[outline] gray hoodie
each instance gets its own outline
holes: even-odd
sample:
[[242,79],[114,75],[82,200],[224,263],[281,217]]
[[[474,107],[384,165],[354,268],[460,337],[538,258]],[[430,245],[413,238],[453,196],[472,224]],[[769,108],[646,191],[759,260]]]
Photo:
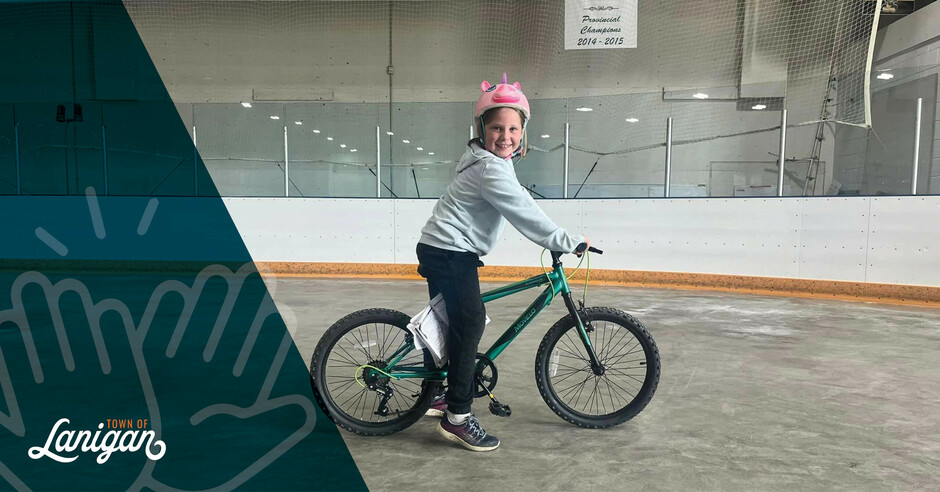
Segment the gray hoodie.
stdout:
[[484,257],[492,249],[503,231],[506,219],[523,235],[537,244],[551,251],[571,252],[584,240],[583,236],[568,234],[566,230],[558,226],[541,210],[530,195],[520,184],[515,174],[512,162],[492,154],[474,141],[469,146],[457,165],[455,178],[435,206],[431,217],[423,228],[419,242],[446,250],[472,252]]

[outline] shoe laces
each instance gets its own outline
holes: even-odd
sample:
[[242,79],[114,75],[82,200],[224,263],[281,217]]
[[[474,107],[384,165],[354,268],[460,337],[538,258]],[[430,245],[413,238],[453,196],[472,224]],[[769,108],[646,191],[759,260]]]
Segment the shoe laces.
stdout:
[[480,425],[477,417],[473,415],[469,415],[467,422],[467,427],[468,433],[472,435],[475,439],[481,439],[485,437],[486,433]]

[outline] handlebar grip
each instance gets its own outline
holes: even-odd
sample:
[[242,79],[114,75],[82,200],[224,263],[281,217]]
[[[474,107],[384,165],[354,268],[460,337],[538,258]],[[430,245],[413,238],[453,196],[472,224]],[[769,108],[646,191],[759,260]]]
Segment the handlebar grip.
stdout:
[[[574,252],[575,253],[580,253],[584,251],[586,249],[587,243],[580,243],[576,248]],[[603,251],[592,246],[588,248],[587,247],[588,251],[599,254],[603,254]]]

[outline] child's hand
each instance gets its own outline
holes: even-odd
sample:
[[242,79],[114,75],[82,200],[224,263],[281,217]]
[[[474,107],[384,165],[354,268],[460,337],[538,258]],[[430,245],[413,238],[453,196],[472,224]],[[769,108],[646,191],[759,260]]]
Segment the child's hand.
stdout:
[[[574,253],[577,257],[581,257],[584,253],[586,251],[587,251],[590,246],[590,242],[586,235],[585,237],[584,235],[584,242],[580,245],[576,249]],[[583,244],[583,248],[581,247]]]

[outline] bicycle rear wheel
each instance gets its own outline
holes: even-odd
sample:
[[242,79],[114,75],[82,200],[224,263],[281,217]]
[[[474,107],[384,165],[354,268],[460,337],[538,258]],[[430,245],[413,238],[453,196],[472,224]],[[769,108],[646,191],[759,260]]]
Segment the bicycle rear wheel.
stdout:
[[[385,367],[391,355],[404,345],[411,335],[407,328],[410,318],[403,313],[387,309],[367,309],[345,316],[330,327],[320,340],[312,358],[310,368],[313,390],[319,406],[338,426],[360,435],[387,435],[405,429],[421,418],[432,402],[441,382],[421,379],[393,379],[363,366]],[[424,368],[422,350],[413,349],[395,366]]]
[[553,411],[565,420],[581,427],[602,428],[615,426],[635,416],[649,403],[657,387],[660,373],[660,358],[655,342],[643,325],[631,315],[615,309],[598,307],[584,309],[582,317],[596,355],[605,372],[599,376],[593,372],[588,354],[580,337],[573,318],[569,315],[558,321],[544,337],[537,352],[535,369],[538,388],[544,400]]

